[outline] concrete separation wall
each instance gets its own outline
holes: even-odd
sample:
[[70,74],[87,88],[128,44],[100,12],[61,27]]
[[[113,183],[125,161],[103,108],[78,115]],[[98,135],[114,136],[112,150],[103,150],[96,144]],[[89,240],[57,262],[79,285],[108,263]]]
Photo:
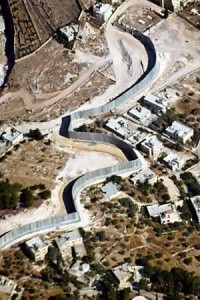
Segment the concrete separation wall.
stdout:
[[149,38],[138,32],[133,32],[133,36],[139,40],[144,46],[148,55],[148,64],[147,69],[143,75],[132,86],[105,105],[90,109],[73,113],[69,116],[63,118],[60,130],[60,134],[66,137],[87,141],[98,141],[112,144],[119,148],[125,155],[128,161],[128,162],[97,170],[86,174],[77,179],[72,187],[72,196],[76,210],[77,212],[58,217],[54,217],[43,220],[22,226],[3,235],[0,239],[0,249],[5,249],[18,242],[28,238],[34,234],[38,234],[45,233],[52,230],[70,229],[81,226],[82,217],[80,214],[80,207],[79,194],[84,187],[97,181],[100,181],[114,174],[121,174],[141,169],[143,165],[141,161],[132,147],[124,141],[113,136],[104,134],[80,132],[73,131],[73,124],[75,120],[103,114],[116,108],[134,97],[148,87],[158,75],[159,69],[156,52],[153,44]]

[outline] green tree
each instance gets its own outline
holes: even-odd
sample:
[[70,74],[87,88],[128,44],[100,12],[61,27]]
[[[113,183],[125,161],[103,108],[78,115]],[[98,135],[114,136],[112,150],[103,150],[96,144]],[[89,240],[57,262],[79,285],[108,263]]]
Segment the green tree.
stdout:
[[43,191],[38,194],[40,198],[41,197],[42,199],[46,199],[45,200],[51,197],[51,191],[47,189]]
[[29,188],[25,188],[21,191],[20,200],[20,201],[23,207],[27,207],[31,206],[34,200],[34,197],[32,192]]
[[28,136],[30,138],[33,140],[37,140],[38,141],[43,139],[44,137],[41,133],[39,129],[38,128],[34,130],[30,130]]

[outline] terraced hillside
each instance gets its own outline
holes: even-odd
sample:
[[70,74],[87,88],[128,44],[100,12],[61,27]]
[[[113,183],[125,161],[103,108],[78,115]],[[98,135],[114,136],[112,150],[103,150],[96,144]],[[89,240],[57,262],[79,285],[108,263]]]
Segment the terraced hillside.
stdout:
[[76,21],[80,14],[81,10],[88,7],[90,1],[86,0],[57,0],[59,1],[51,0],[7,0],[9,4],[14,26],[15,38],[15,57],[20,58],[29,54],[33,52],[41,46],[52,34],[57,29],[65,25]]

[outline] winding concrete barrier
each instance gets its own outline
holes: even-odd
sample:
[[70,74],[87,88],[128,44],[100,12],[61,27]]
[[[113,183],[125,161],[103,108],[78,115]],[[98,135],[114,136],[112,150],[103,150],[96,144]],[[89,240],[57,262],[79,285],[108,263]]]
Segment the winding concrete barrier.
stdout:
[[3,235],[0,239],[0,249],[5,249],[36,234],[45,233],[54,230],[71,229],[79,227],[82,225],[82,217],[80,211],[81,206],[80,205],[79,195],[82,189],[93,182],[101,181],[107,177],[116,174],[121,174],[141,169],[143,165],[142,162],[132,147],[124,141],[113,136],[104,134],[81,132],[74,131],[73,125],[76,120],[80,119],[84,119],[106,113],[116,108],[134,97],[148,87],[158,75],[159,69],[159,64],[154,46],[150,39],[142,34],[137,32],[132,32],[133,36],[140,42],[143,44],[148,56],[148,65],[146,70],[143,74],[132,86],[105,105],[86,110],[75,112],[68,116],[62,119],[62,122],[60,130],[61,135],[69,138],[87,141],[98,141],[112,144],[119,148],[125,155],[128,161],[124,163],[119,164],[87,173],[76,180],[72,187],[71,193],[75,208],[75,212],[61,216],[46,219],[21,226]]

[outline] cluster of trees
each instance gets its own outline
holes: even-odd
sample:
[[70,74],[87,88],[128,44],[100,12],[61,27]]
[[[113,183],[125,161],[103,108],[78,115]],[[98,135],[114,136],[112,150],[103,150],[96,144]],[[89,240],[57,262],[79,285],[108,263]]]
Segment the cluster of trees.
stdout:
[[116,184],[121,184],[123,180],[121,176],[116,175],[112,175],[112,176],[106,178],[106,182],[112,182]]
[[137,187],[140,192],[145,196],[149,196],[147,195],[152,194],[159,196],[158,197],[163,200],[163,202],[170,200],[170,196],[169,196],[167,187],[163,184],[162,179],[158,181],[157,181],[153,186],[149,184],[148,180],[147,180],[144,182],[143,183],[138,181],[137,183]]
[[44,138],[44,134],[43,136],[38,128],[34,130],[30,130],[28,134],[28,137],[33,140],[37,140],[38,141],[43,139]]
[[22,187],[20,184],[15,183],[13,184],[8,181],[9,180],[3,181],[4,180],[0,181],[0,208],[1,210],[6,209],[15,209],[17,205],[19,198],[19,193]]
[[34,201],[38,199],[39,198],[46,199],[50,197],[52,192],[48,190],[44,185],[38,185],[40,188],[40,186],[44,189],[42,191],[38,193],[37,198],[33,193],[34,189],[35,191],[35,186],[30,187],[22,188],[22,185],[17,183],[10,183],[9,180],[1,180],[0,183],[0,208],[1,210],[10,209],[16,209],[19,203],[21,207],[25,207],[26,208],[32,205]]
[[135,216],[135,215],[138,210],[138,208],[137,204],[133,203],[133,201],[129,198],[123,198],[119,200],[119,201],[122,206],[127,208],[126,212],[129,218],[130,216],[131,218]]
[[187,187],[188,191],[190,197],[196,196],[200,194],[200,185],[194,176],[189,172],[185,172],[180,175],[180,177],[183,181]]
[[[169,271],[161,269],[160,267],[151,265],[146,258],[140,258],[136,260],[136,264],[144,266],[146,278],[150,278],[151,284],[151,290],[163,293],[167,295],[167,299],[173,300],[177,300],[182,299],[181,294],[187,295],[192,294],[199,295],[200,291],[200,277],[193,274],[183,269],[179,268],[173,268]],[[140,288],[148,288],[144,279],[141,283]]]
[[151,123],[150,128],[157,131],[161,133],[165,130],[167,126],[173,122],[173,121],[178,120],[178,116],[176,114],[174,109],[170,108],[171,109],[167,109],[167,111],[161,115],[161,116]]

